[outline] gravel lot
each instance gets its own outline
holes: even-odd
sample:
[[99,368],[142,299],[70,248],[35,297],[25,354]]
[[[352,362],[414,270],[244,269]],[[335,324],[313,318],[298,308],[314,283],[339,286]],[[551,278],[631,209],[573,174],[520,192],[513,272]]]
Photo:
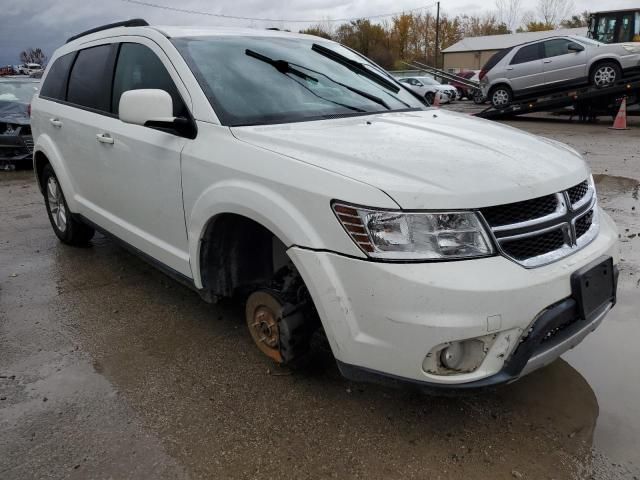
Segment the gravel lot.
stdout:
[[631,120],[631,131],[609,131],[609,122],[585,125],[546,115],[532,120],[512,120],[509,125],[569,143],[585,155],[596,175],[601,203],[620,227],[622,258],[619,304],[598,331],[562,359],[516,383],[479,396],[431,397],[400,390],[349,383],[341,378],[330,358],[324,358],[311,372],[295,373],[275,367],[257,351],[245,329],[242,306],[230,302],[212,306],[103,237],[97,235],[91,248],[75,249],[59,244],[49,226],[41,196],[30,172],[0,172],[0,479],[39,478],[116,479],[203,478],[272,478],[575,479],[640,479],[640,336],[640,120]]

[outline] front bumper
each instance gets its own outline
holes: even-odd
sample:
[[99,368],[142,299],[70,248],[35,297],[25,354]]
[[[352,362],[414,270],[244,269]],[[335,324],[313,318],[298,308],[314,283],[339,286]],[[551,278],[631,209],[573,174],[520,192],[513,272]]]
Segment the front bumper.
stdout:
[[[604,255],[611,256],[617,265],[617,232],[610,218],[601,211],[600,233],[591,244],[558,262],[535,269],[526,269],[501,256],[465,261],[402,264],[367,261],[325,252],[317,252],[295,247],[289,249],[289,254],[308,287],[320,316],[334,354],[344,375],[359,380],[366,380],[373,376],[419,384],[425,387],[474,388],[508,382],[552,361],[598,326],[605,314],[567,330],[569,337],[559,336],[557,348],[531,351],[515,364],[513,358],[522,337],[534,325],[543,325],[545,317],[550,322],[565,320],[573,315],[576,302],[572,299],[571,278],[572,273]],[[433,349],[448,342],[475,338],[492,335],[494,340],[480,366],[472,372],[449,375],[440,375],[423,370],[424,359]]]
[[13,162],[31,161],[33,153],[33,140],[31,135],[21,135],[15,134],[13,135],[0,135],[0,161]]

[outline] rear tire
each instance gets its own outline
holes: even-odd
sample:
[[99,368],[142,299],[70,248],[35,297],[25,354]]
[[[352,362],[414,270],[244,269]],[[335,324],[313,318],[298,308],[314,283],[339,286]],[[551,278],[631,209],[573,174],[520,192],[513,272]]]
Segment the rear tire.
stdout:
[[607,87],[616,83],[621,79],[621,70],[619,65],[616,62],[610,61],[600,63],[593,67],[590,76],[590,84],[599,88]]
[[512,103],[513,99],[513,93],[510,87],[506,85],[498,85],[491,90],[489,94],[489,99],[493,107],[497,109],[506,108]]
[[473,100],[474,104],[479,105],[484,104],[486,101],[486,97],[482,94],[481,90],[477,90],[471,94],[471,99]]
[[41,185],[43,185],[45,205],[51,225],[56,235],[63,243],[75,246],[86,246],[93,237],[95,233],[94,229],[74,218],[68,207],[66,200],[54,171],[49,163],[43,169],[41,181]]

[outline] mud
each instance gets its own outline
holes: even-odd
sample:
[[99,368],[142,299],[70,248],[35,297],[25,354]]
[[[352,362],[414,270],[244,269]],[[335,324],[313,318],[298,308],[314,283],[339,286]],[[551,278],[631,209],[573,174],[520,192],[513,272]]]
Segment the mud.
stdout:
[[[613,139],[606,126],[584,132],[581,125],[565,124],[560,128],[534,122],[518,122],[518,127],[570,142],[593,163],[601,204],[619,224],[622,259],[619,304],[598,330],[562,359],[516,383],[482,395],[463,397],[429,397],[406,391],[349,383],[341,378],[330,358],[322,357],[315,369],[302,373],[277,369],[257,351],[245,329],[242,307],[231,303],[212,306],[103,237],[97,236],[91,248],[76,249],[60,245],[49,227],[40,193],[28,172],[0,172],[0,479],[49,478],[274,478],[585,479],[640,479],[640,351],[636,343],[640,333],[640,201],[638,195],[640,160],[630,156],[640,143],[637,128]],[[608,155],[600,144],[612,144]]]

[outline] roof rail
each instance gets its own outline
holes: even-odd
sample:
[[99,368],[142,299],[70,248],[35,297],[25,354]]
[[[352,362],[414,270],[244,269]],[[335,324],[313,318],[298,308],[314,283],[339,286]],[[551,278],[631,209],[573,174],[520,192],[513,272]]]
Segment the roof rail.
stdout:
[[105,30],[118,27],[128,27],[149,26],[149,23],[143,19],[132,19],[120,22],[113,23],[97,27],[83,32],[73,36],[68,39],[66,43],[70,42],[87,35]]

